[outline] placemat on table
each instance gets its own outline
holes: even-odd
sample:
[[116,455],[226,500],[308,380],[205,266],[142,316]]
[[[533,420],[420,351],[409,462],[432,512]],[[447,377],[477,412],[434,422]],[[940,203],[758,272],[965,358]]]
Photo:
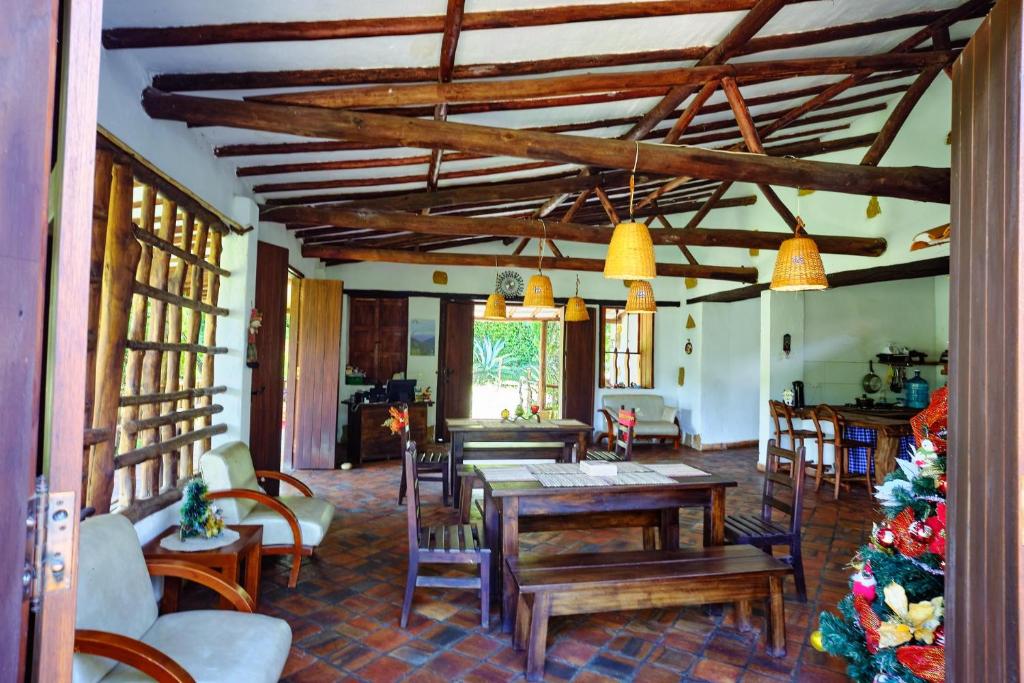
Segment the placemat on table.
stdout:
[[545,487],[555,488],[572,487],[601,487],[611,485],[604,479],[591,476],[577,472],[569,474],[537,474],[535,478]]
[[213,538],[199,537],[193,537],[183,540],[179,538],[178,533],[173,533],[161,539],[159,546],[167,550],[182,552],[194,552],[212,550],[232,544],[240,538],[239,532],[226,528],[219,535]]
[[655,472],[620,472],[616,477],[602,477],[612,485],[617,486],[664,484],[672,484],[676,483],[674,480],[662,474]]
[[635,462],[621,461],[614,463],[616,466],[619,473],[651,472],[652,471],[646,464]]
[[708,473],[683,463],[652,463],[647,465],[650,471],[659,473],[669,477],[694,476],[708,476]]
[[580,474],[579,465],[574,463],[542,463],[530,465],[526,468],[534,474]]
[[479,470],[487,481],[494,482],[504,482],[531,481],[537,478],[527,467],[521,466],[515,466],[513,467],[496,467],[480,468]]

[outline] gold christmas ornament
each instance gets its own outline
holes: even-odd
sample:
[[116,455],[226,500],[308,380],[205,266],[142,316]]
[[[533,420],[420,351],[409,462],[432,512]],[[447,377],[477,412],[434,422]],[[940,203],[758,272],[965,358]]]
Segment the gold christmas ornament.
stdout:
[[580,322],[589,320],[589,313],[587,310],[585,301],[579,295],[579,278],[577,275],[576,282],[576,291],[574,296],[569,298],[566,305],[564,320],[567,322]]
[[636,143],[636,154],[633,171],[628,184],[630,188],[629,203],[630,220],[626,222],[620,222],[615,227],[609,245],[604,270],[604,277],[613,279],[634,280],[652,280],[656,275],[655,261],[653,243],[647,225],[633,220],[633,199],[635,187],[635,174],[639,156],[639,143]]
[[626,313],[655,313],[657,308],[652,286],[650,283],[644,280],[636,280],[631,285],[625,308]]

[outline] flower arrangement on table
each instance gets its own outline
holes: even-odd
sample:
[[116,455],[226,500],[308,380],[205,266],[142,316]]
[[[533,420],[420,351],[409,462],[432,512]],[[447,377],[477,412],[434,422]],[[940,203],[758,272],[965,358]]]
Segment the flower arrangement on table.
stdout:
[[392,434],[398,434],[407,428],[409,424],[409,418],[408,411],[401,411],[397,408],[393,406],[389,408],[389,418],[381,425],[388,428]]
[[183,494],[183,499],[179,514],[180,519],[179,538],[183,541],[189,538],[214,538],[220,536],[223,532],[225,525],[221,509],[213,505],[205,497],[208,490],[206,483],[201,476],[196,476],[186,484]]
[[856,571],[851,577],[851,592],[839,604],[840,614],[825,612],[820,615],[819,629],[811,634],[811,644],[817,649],[847,659],[849,676],[860,683],[941,683],[944,679],[944,586],[946,562],[946,467],[945,444],[948,394],[945,387],[934,393],[930,407],[911,420],[918,446],[910,461],[898,460],[899,469],[887,476],[875,495],[883,509],[885,519],[874,527],[869,543],[860,549],[850,564]]

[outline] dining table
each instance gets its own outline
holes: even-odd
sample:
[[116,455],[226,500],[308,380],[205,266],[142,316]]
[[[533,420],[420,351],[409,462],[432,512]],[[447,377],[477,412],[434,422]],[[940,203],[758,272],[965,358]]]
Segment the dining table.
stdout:
[[581,472],[579,464],[552,464],[545,465],[511,466],[478,466],[477,476],[482,482],[484,493],[484,539],[492,554],[492,586],[500,586],[503,628],[507,633],[512,628],[516,605],[515,583],[505,568],[506,560],[520,554],[520,534],[526,532],[617,527],[657,527],[662,550],[679,549],[679,509],[686,507],[701,507],[704,512],[704,546],[723,545],[725,540],[725,504],[726,490],[737,485],[736,481],[710,474],[681,463],[619,463],[615,477],[589,477]]
[[[457,475],[466,456],[466,444],[494,444],[494,449],[483,448],[473,449],[473,460],[490,458],[513,459],[536,458],[537,449],[530,447],[550,443],[559,443],[560,451],[555,460],[562,462],[574,462],[585,454],[589,434],[593,431],[592,426],[575,419],[538,419],[533,416],[519,419],[446,418],[446,425],[451,437],[451,454],[449,460],[449,480],[452,484],[454,502],[460,500],[461,482]],[[526,447],[514,448],[500,448],[501,443]]]
[[[874,431],[876,435],[875,471],[880,481],[888,474],[895,470],[901,439],[914,433],[909,419],[919,410],[899,407],[875,410],[845,406],[832,406],[840,416],[847,427],[857,427]],[[812,419],[812,406],[792,409],[794,416],[804,419]]]

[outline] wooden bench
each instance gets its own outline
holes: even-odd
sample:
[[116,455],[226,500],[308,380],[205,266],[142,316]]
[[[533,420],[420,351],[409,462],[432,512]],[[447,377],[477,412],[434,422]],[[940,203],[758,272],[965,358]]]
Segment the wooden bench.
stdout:
[[514,640],[515,649],[527,649],[527,680],[543,680],[548,620],[552,616],[730,602],[736,604],[738,628],[750,630],[751,600],[768,600],[766,635],[769,654],[784,658],[786,643],[782,585],[784,577],[792,571],[791,567],[752,546],[737,545],[673,551],[642,551],[556,555],[533,558],[509,558],[506,565],[514,578],[518,596]]

